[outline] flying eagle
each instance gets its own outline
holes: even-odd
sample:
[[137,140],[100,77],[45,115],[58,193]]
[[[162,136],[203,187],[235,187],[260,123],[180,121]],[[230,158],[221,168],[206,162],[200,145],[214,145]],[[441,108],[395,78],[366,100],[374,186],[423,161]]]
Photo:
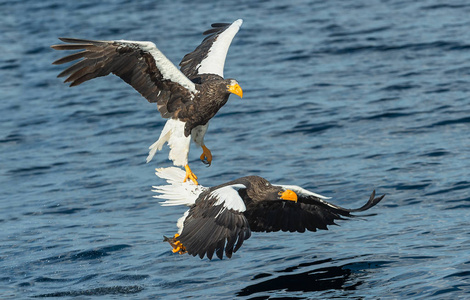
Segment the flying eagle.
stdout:
[[105,76],[112,73],[118,76],[135,89],[151,103],[157,103],[157,107],[162,117],[168,119],[158,140],[151,146],[147,159],[148,163],[159,149],[167,142],[170,148],[169,157],[176,166],[184,166],[186,170],[184,181],[190,179],[197,185],[197,177],[188,166],[188,158],[191,136],[195,143],[202,147],[203,152],[200,158],[204,163],[210,165],[212,161],[211,151],[204,145],[204,136],[208,128],[209,121],[227,101],[231,92],[242,98],[243,92],[236,79],[223,79],[223,71],[226,57],[230,44],[244,21],[240,19],[232,23],[219,23],[211,24],[213,28],[202,33],[207,36],[199,46],[192,52],[185,55],[180,63],[180,70],[151,42],[119,40],[108,41],[67,38],[59,38],[68,44],[53,45],[52,48],[58,50],[84,50],[56,60],[53,64],[61,64],[80,60],[59,74],[58,77],[69,76],[64,82],[71,82],[70,86],[75,86],[97,77]]
[[230,258],[251,235],[251,232],[268,232],[285,231],[296,232],[315,231],[319,229],[328,230],[327,225],[336,225],[334,220],[342,220],[346,217],[355,217],[350,213],[364,211],[374,206],[383,199],[384,195],[376,198],[374,190],[367,203],[358,209],[346,209],[330,203],[324,200],[329,198],[306,190],[298,186],[292,185],[273,185],[264,178],[256,176],[247,176],[211,188],[180,181],[186,175],[182,169],[173,167],[169,168],[157,169],[156,175],[166,180],[171,185],[155,186],[153,191],[159,193],[155,198],[166,199],[161,205],[186,205],[191,207],[177,222],[179,230],[175,237],[163,239],[173,247],[173,253],[187,254],[212,259],[214,252],[218,258],[223,259],[223,253]]

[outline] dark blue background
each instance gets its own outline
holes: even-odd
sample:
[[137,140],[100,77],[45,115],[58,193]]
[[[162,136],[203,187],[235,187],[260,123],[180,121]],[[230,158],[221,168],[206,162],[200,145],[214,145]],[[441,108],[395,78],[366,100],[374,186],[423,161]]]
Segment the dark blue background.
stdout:
[[[44,1],[0,1],[0,151],[0,299],[15,299],[35,296],[132,297],[155,299],[256,297],[333,298],[449,298],[470,297],[470,139],[470,6],[464,1],[228,1],[196,3],[192,1]],[[344,222],[320,233],[255,233],[230,260],[214,261],[172,254],[161,236],[173,234],[184,207],[161,207],[152,196],[151,186],[165,183],[154,175],[154,168],[170,166],[167,148],[146,165],[147,149],[158,137],[164,123],[156,109],[123,81],[110,75],[70,89],[55,76],[64,68],[50,64],[65,53],[48,48],[60,37],[143,40],[153,41],[175,64],[202,41],[201,33],[213,22],[230,22],[242,17],[245,23],[230,48],[225,69],[226,76],[236,78],[244,90],[244,99],[233,96],[212,121],[205,141],[215,156],[210,169],[199,162],[200,149],[194,147],[190,154],[191,166],[206,187],[247,175],[260,175],[275,183],[296,184],[333,198],[332,202],[349,208],[363,205],[372,190],[387,194],[385,200],[369,212],[375,215]]]

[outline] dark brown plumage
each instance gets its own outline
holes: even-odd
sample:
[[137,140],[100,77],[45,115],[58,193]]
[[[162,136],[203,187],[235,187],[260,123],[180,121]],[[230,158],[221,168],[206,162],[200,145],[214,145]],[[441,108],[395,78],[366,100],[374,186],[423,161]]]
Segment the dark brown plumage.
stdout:
[[202,147],[203,153],[200,160],[210,165],[212,158],[211,152],[204,144],[204,136],[207,130],[209,120],[213,117],[226,102],[232,93],[242,97],[243,93],[241,88],[235,79],[224,79],[223,72],[226,54],[233,38],[242,24],[241,19],[231,23],[217,23],[212,25],[212,29],[205,32],[207,36],[199,46],[192,52],[187,54],[180,63],[181,70],[177,69],[158,49],[152,42],[127,41],[123,40],[104,41],[69,38],[60,38],[65,44],[50,46],[56,50],[83,50],[56,60],[53,64],[61,64],[78,61],[60,73],[58,77],[68,76],[64,82],[70,82],[70,86],[76,86],[95,78],[115,74],[129,84],[151,103],[156,103],[162,117],[169,119],[159,139],[151,146],[147,161],[151,160],[157,151],[162,149],[163,144],[167,142],[171,147],[169,157],[178,166],[185,166],[187,173],[186,179],[190,178],[197,184],[196,177],[189,168],[187,164],[191,134],[195,143]]
[[[251,235],[251,231],[260,232],[268,232],[283,231],[296,232],[315,231],[319,229],[327,230],[329,225],[336,225],[334,220],[342,220],[348,217],[354,217],[351,213],[364,211],[374,206],[383,199],[384,195],[375,198],[375,190],[371,195],[367,203],[358,209],[346,209],[325,201],[326,197],[310,192],[297,186],[285,185],[273,185],[263,178],[256,176],[248,176],[217,186],[200,191],[194,202],[189,201],[184,204],[191,205],[189,210],[178,223],[181,231],[172,238],[165,238],[175,248],[174,252],[186,253],[195,256],[212,258],[213,254],[222,259],[223,253],[230,258]],[[155,192],[166,193],[170,190],[166,187]],[[156,174],[163,173],[165,169],[159,169]],[[169,206],[173,200],[167,200]],[[175,192],[182,187],[175,187]],[[165,198],[164,194],[158,198]],[[191,191],[190,186],[185,188]]]
[[68,76],[64,82],[71,82],[70,86],[77,86],[86,81],[112,73],[118,76],[138,91],[149,103],[157,103],[158,110],[164,118],[174,118],[186,123],[184,132],[186,137],[191,134],[191,130],[200,125],[205,125],[227,101],[230,95],[229,86],[239,84],[233,79],[225,79],[218,75],[212,74],[205,74],[195,75],[191,72],[195,89],[195,93],[178,82],[165,78],[151,53],[143,50],[143,46],[136,43],[115,41],[100,41],[66,38],[59,39],[72,44],[54,45],[50,47],[56,50],[73,50],[82,49],[83,51],[69,55],[57,60],[52,64],[63,64],[82,59],[59,74],[58,77]]

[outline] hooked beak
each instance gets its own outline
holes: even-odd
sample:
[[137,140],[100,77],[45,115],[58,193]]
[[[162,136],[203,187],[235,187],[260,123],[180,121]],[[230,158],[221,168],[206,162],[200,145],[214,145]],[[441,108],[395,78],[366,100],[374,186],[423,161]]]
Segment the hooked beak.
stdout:
[[283,192],[279,192],[280,198],[284,200],[292,201],[297,202],[298,198],[297,194],[293,191],[291,190],[287,190]]
[[240,86],[239,84],[235,84],[228,87],[230,88],[228,90],[229,92],[239,96],[241,99],[243,96],[243,91]]

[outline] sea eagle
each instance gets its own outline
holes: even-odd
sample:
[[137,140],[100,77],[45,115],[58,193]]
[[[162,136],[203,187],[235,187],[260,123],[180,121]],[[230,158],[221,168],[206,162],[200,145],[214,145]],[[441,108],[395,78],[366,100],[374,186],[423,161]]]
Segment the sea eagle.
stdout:
[[185,55],[180,63],[180,70],[151,42],[120,40],[105,41],[68,38],[60,38],[65,44],[53,45],[52,48],[58,50],[84,50],[56,60],[53,64],[61,64],[80,60],[59,74],[58,77],[69,76],[64,82],[71,82],[70,86],[75,86],[91,79],[112,73],[118,76],[135,89],[151,103],[157,103],[157,107],[162,117],[168,119],[157,141],[149,147],[148,163],[157,151],[162,149],[163,145],[167,142],[170,148],[169,157],[176,166],[184,166],[186,170],[184,181],[190,179],[197,185],[197,177],[188,166],[188,158],[191,136],[195,143],[202,147],[203,152],[200,158],[204,163],[210,165],[212,161],[211,151],[204,145],[204,136],[208,128],[209,121],[227,101],[231,92],[242,98],[243,92],[236,79],[223,79],[223,71],[226,57],[230,44],[244,21],[240,19],[232,23],[218,23],[212,24],[212,29],[203,32],[207,36],[199,46],[192,52]]
[[384,195],[376,198],[374,190],[367,203],[358,209],[347,209],[324,201],[329,198],[309,191],[294,185],[274,185],[262,177],[256,176],[247,176],[210,188],[188,182],[180,182],[186,173],[181,169],[173,167],[169,168],[156,169],[156,175],[166,180],[171,185],[155,186],[153,191],[159,193],[155,198],[166,199],[161,205],[186,205],[191,207],[176,223],[180,231],[172,237],[163,239],[173,247],[173,253],[187,254],[212,259],[214,252],[218,258],[222,259],[224,254],[230,258],[251,235],[251,232],[268,232],[285,231],[296,232],[315,231],[319,229],[328,230],[327,225],[336,225],[334,221],[346,217],[355,217],[350,213],[364,211],[374,206],[383,199]]

